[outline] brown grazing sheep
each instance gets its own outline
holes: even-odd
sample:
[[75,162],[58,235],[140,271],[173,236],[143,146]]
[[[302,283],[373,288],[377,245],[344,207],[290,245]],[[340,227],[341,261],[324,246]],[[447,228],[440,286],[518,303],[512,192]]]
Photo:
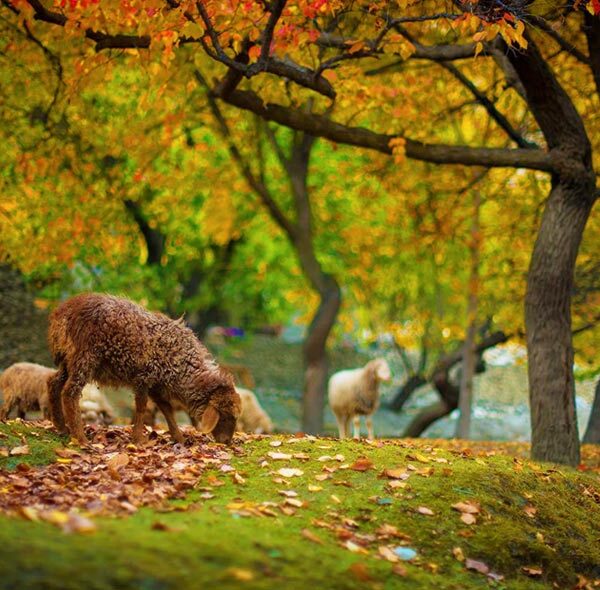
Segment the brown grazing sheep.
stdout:
[[[242,409],[236,425],[236,431],[259,434],[270,434],[273,430],[273,424],[270,418],[258,401],[255,395],[252,391],[236,386],[236,390],[240,397]],[[158,407],[150,400],[149,400],[144,417],[144,424],[151,426],[155,426]],[[172,402],[173,411],[185,411],[185,407],[177,402]],[[190,420],[193,425],[197,427],[197,421],[190,415]]]
[[49,417],[49,407],[47,385],[48,378],[55,373],[55,370],[38,364],[26,362],[19,362],[8,367],[0,376],[0,390],[3,394],[4,401],[0,413],[0,420],[5,421],[9,416],[12,410],[16,409],[19,417],[24,419],[28,411],[41,411],[45,419]]
[[241,409],[240,397],[235,390],[232,376],[218,366],[208,351],[182,322],[173,320],[162,314],[150,312],[129,300],[108,295],[91,293],[78,295],[67,300],[51,313],[49,327],[49,346],[59,372],[49,382],[49,394],[52,419],[57,429],[62,432],[66,430],[81,443],[87,442],[77,401],[86,382],[94,381],[99,385],[128,387],[133,390],[136,404],[133,431],[134,442],[142,442],[145,438],[143,419],[149,395],[165,416],[172,437],[178,442],[183,442],[183,435],[174,418],[173,402],[180,402],[199,423],[201,432],[212,432],[216,441],[227,443],[231,441]]

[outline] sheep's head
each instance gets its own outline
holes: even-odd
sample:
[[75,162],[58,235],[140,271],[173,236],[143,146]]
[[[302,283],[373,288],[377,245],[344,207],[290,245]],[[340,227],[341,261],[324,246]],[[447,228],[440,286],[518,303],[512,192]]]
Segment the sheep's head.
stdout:
[[391,380],[391,372],[388,364],[385,359],[379,358],[372,361],[373,370],[375,375],[378,380],[386,382]]
[[199,418],[199,430],[206,434],[211,433],[217,442],[221,443],[230,444],[234,433],[237,420],[241,412],[241,400],[235,389],[231,386],[213,393],[208,404]]

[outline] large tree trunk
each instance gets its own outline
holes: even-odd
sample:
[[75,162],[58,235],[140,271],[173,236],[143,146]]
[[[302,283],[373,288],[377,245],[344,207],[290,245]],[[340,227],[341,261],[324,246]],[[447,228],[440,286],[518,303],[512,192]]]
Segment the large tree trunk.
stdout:
[[529,268],[525,306],[532,433],[532,458],[577,466],[580,458],[574,395],[573,356],[571,317],[571,302],[575,262],[582,235],[595,198],[595,177],[592,164],[590,143],[580,115],[532,40],[528,39],[527,51],[507,53],[524,87],[530,107],[546,139],[553,163],[552,189],[543,213]]
[[596,383],[595,395],[585,434],[583,438],[583,443],[592,444],[600,444],[600,380]]
[[571,325],[571,298],[575,260],[585,225],[590,213],[592,200],[575,187],[568,187],[560,184],[553,189],[545,208],[530,264],[525,305],[532,432],[532,455],[533,459],[576,465],[580,462],[579,441],[576,416]]

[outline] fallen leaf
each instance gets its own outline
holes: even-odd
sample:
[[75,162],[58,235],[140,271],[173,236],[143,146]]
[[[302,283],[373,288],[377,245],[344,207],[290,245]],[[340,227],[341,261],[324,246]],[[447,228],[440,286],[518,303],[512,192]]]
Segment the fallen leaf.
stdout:
[[72,512],[68,514],[67,521],[62,526],[62,530],[66,533],[88,534],[96,531],[97,527],[91,520],[77,513]]
[[274,440],[269,443],[269,445],[272,447],[278,447],[282,445],[282,441],[278,440]]
[[270,451],[267,454],[271,459],[276,460],[290,460],[292,457],[292,455],[287,453],[275,452]]
[[250,581],[254,579],[254,573],[250,570],[241,568],[231,567],[226,570],[226,574],[231,577],[239,581]]
[[379,555],[384,559],[393,563],[397,563],[400,559],[391,549],[390,547],[386,546],[379,546],[378,551]]
[[357,544],[352,541],[348,540],[343,545],[345,548],[354,553],[368,554],[368,551],[364,548]]
[[542,576],[543,572],[542,568],[536,567],[529,567],[525,566],[521,568],[523,572],[527,575],[531,577],[537,577]]
[[301,532],[302,536],[307,539],[315,543],[322,545],[324,544],[324,541],[308,529],[304,528]]
[[281,476],[286,477],[298,477],[304,475],[304,473],[302,470],[295,468],[282,468],[277,471]]
[[38,521],[39,520],[39,516],[38,512],[35,508],[28,506],[24,506],[26,507],[21,507],[19,511],[22,516],[28,520],[34,521]]
[[322,491],[323,487],[310,484],[308,486],[308,491],[313,492],[317,492]]
[[460,517],[460,520],[464,523],[468,525],[471,525],[476,524],[477,520],[475,515],[470,513],[462,513]]
[[340,498],[337,496],[333,494],[330,497],[335,503],[340,504],[341,502]]
[[112,476],[118,476],[119,469],[125,466],[129,463],[129,455],[125,453],[117,453],[108,460],[106,464]]
[[429,516],[433,516],[434,514],[434,512],[430,509],[426,507],[422,506],[421,506],[417,508],[417,512],[420,514]]
[[396,469],[385,469],[382,475],[390,479],[405,479],[409,476],[404,469],[398,468]]
[[350,467],[350,469],[361,472],[364,472],[368,470],[373,468],[373,462],[369,459],[365,457],[361,457],[356,460]]
[[354,577],[360,581],[365,582],[371,581],[372,577],[369,574],[367,565],[361,562],[356,562],[350,566],[348,570]]
[[237,472],[236,471],[233,475],[233,479],[235,483],[242,485],[246,483],[246,480]]
[[408,484],[405,482],[400,480],[394,479],[395,480],[391,480],[386,484],[390,489],[406,488]]
[[452,553],[455,558],[456,559],[460,562],[464,562],[465,561],[465,557],[463,552],[461,548],[459,547],[455,547],[452,549]]
[[298,508],[299,508],[303,507],[304,503],[300,500],[296,498],[286,498],[285,500],[285,504]]
[[318,474],[313,477],[318,481],[324,481],[331,478],[331,475],[327,473],[321,473],[323,474]]
[[30,453],[30,449],[28,445],[21,445],[23,446],[18,446],[13,448],[9,451],[11,456],[22,455],[27,455]]
[[298,494],[296,491],[292,490],[279,490],[278,492],[279,494],[289,498],[293,498],[298,496]]
[[524,510],[525,514],[530,518],[534,518],[536,516],[537,510],[538,509],[531,505],[525,505]]
[[392,568],[392,572],[396,575],[403,577],[407,576],[408,572],[406,568],[406,567],[399,563],[395,563]]
[[451,507],[456,510],[462,513],[473,514],[477,514],[481,511],[478,505],[470,502],[459,502],[452,505]]
[[474,560],[466,557],[465,563],[465,567],[470,570],[476,571],[483,574],[487,575],[491,569],[486,564],[480,561]]

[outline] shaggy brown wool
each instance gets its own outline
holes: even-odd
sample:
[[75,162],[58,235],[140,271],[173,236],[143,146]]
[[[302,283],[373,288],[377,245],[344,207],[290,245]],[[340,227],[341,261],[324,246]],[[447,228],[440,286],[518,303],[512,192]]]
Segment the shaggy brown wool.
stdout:
[[91,293],[78,295],[66,301],[51,313],[49,329],[49,346],[55,362],[59,369],[56,375],[49,380],[49,394],[52,420],[59,431],[67,431],[81,443],[87,442],[77,401],[86,382],[95,381],[98,385],[130,387],[135,395],[135,408],[133,434],[134,441],[141,442],[145,437],[143,420],[148,396],[155,402],[164,415],[173,439],[183,443],[183,435],[174,419],[173,404],[179,403],[198,421],[203,432],[211,432],[218,442],[230,443],[241,408],[240,398],[235,390],[232,376],[218,366],[208,351],[182,322],[173,320],[160,313],[150,312],[129,300],[108,295]]
[[19,417],[24,419],[28,411],[41,411],[46,419],[49,413],[48,393],[46,384],[49,377],[55,374],[55,370],[38,364],[26,362],[19,362],[8,367],[0,376],[0,390],[3,394],[4,400],[0,413],[0,420],[5,421],[9,416],[12,410],[16,409]]

